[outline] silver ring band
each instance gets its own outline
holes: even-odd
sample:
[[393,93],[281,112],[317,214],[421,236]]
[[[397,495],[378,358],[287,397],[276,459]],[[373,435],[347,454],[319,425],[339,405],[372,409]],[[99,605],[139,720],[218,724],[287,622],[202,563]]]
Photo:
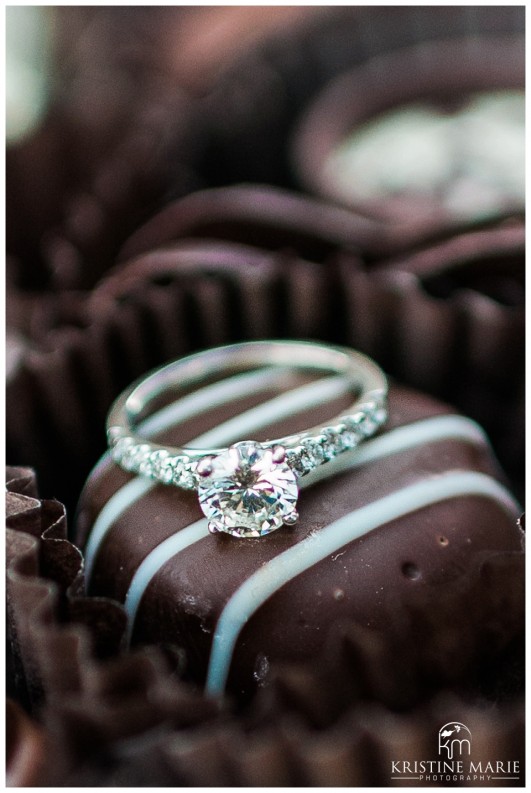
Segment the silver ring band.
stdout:
[[[161,483],[198,491],[201,508],[210,520],[211,532],[224,531],[237,536],[261,536],[283,525],[294,523],[298,517],[295,507],[298,495],[297,479],[316,467],[353,448],[376,432],[386,420],[387,381],[381,369],[367,356],[349,349],[296,341],[261,341],[236,344],[201,352],[171,363],[149,374],[124,391],[111,408],[107,423],[108,441],[113,460],[127,471],[149,477]],[[150,408],[171,392],[189,390],[223,374],[248,371],[261,367],[279,367],[287,369],[331,373],[342,376],[355,394],[355,400],[347,410],[326,424],[262,443],[244,440],[222,449],[203,449],[166,446],[141,437],[135,428],[139,420],[149,414]],[[238,521],[249,525],[233,525]]]

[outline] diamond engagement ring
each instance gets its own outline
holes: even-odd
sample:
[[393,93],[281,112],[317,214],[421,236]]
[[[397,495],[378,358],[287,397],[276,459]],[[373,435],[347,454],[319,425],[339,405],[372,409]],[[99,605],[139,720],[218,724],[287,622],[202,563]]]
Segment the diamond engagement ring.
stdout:
[[[261,341],[236,344],[200,352],[157,369],[132,385],[116,401],[110,411],[107,423],[108,441],[113,460],[126,471],[145,476],[164,484],[197,491],[201,509],[209,521],[209,530],[213,533],[222,531],[237,537],[259,537],[297,521],[298,480],[315,468],[354,448],[377,431],[386,421],[387,383],[384,373],[369,357],[350,349],[296,341]],[[355,400],[347,410],[324,424],[266,442],[242,440],[226,448],[207,449],[171,447],[140,437],[136,425],[152,411],[154,403],[161,404],[174,391],[193,393],[193,388],[224,376],[229,372],[248,372],[265,367],[340,375],[344,379]]]

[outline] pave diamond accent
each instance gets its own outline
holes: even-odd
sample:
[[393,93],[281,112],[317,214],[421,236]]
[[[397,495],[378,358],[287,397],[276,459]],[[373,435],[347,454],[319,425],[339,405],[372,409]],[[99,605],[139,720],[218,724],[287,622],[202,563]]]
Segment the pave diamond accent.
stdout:
[[323,446],[325,440],[324,435],[317,437],[308,437],[303,439],[299,445],[287,450],[286,457],[289,465],[299,477],[303,476],[325,461],[325,454]]
[[374,434],[377,430],[387,419],[387,412],[384,408],[373,401],[362,406],[363,416],[362,420],[360,421],[359,428],[363,437],[369,437]]
[[122,458],[122,465],[126,470],[137,473],[147,471],[146,464],[148,461],[150,452],[150,448],[148,444],[141,444],[137,445],[133,445],[126,449],[123,457]]
[[170,484],[173,478],[173,468],[171,464],[172,457],[171,459],[169,452],[163,449],[159,449],[151,453],[151,478]]
[[323,448],[324,436],[319,436],[315,438],[309,437],[302,440],[301,444],[311,463],[311,469],[321,464],[325,461],[325,456]]
[[324,438],[323,448],[325,460],[330,460],[334,458],[343,451],[343,448],[341,438],[341,428],[335,427],[329,427],[324,429]]
[[225,451],[211,459],[211,472],[201,478],[198,488],[200,506],[209,521],[209,529],[213,532],[222,531],[237,537],[261,537],[279,528],[285,523],[294,523],[298,516],[295,509],[298,496],[298,488],[295,474],[286,461],[273,462],[273,450],[256,443],[247,441],[235,444]]
[[359,411],[354,414],[342,417],[338,425],[324,428],[319,436],[309,436],[301,440],[299,444],[286,450],[286,456],[289,464],[298,477],[302,477],[323,463],[332,460],[340,454],[353,449],[366,438],[374,434],[387,419],[387,410],[380,404],[375,401],[360,405]]
[[186,456],[175,458],[173,483],[184,489],[194,489],[197,487],[199,479],[196,473],[197,462],[193,462]]
[[184,489],[195,489],[199,480],[196,471],[197,462],[184,455],[180,456],[172,456],[167,450],[158,448],[154,450],[149,444],[136,444],[131,437],[121,437],[114,441],[114,446],[112,450],[112,459],[129,472],[143,475],[167,485],[173,484]]

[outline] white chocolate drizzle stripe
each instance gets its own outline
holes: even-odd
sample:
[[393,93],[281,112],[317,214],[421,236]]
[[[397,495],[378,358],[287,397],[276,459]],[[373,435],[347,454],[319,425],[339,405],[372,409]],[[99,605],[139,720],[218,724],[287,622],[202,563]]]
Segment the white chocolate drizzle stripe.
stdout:
[[252,615],[281,587],[303,572],[354,540],[383,525],[415,511],[438,502],[461,496],[482,496],[494,500],[512,516],[517,517],[518,508],[510,493],[498,482],[486,474],[461,470],[456,470],[427,478],[403,488],[354,511],[316,532],[261,566],[231,597],[223,610],[216,626],[207,676],[206,691],[207,695],[220,695],[225,688],[235,644],[241,631]]
[[128,618],[126,637],[127,646],[130,643],[138,608],[146,590],[156,574],[168,560],[180,552],[208,535],[208,521],[204,518],[180,530],[163,541],[150,552],[137,569],[127,592],[124,605]]
[[[351,388],[351,384],[341,376],[328,376],[282,394],[234,417],[189,442],[188,446],[201,448],[222,446],[243,438],[276,420],[285,418],[344,394]],[[174,410],[164,408],[167,424],[157,421],[157,413],[150,417],[151,429],[159,432],[170,427],[175,416],[181,421],[204,412],[205,406],[216,407],[233,399],[255,392],[259,386],[263,386],[272,382],[272,373],[278,376],[278,370],[264,369],[261,377],[250,378],[245,375],[234,377],[208,387],[201,391],[211,390],[208,402],[201,397],[196,402],[187,399],[187,414],[178,407],[180,400],[170,407]],[[93,526],[85,548],[85,579],[88,585],[93,570],[94,562],[102,542],[115,521],[137,501],[159,483],[146,478],[136,477],[121,488],[111,497],[99,514]]]
[[217,407],[233,400],[239,396],[246,396],[257,390],[281,384],[289,370],[285,368],[268,367],[230,377],[199,389],[173,402],[142,421],[139,426],[142,435],[148,438],[158,434],[213,407]]
[[[457,415],[445,415],[427,418],[395,429],[368,441],[361,446],[323,465],[300,480],[300,487],[303,489],[338,473],[338,461],[341,460],[341,472],[353,469],[363,464],[406,451],[411,448],[434,442],[456,439],[479,446],[487,444],[486,435],[478,425],[470,419]],[[135,572],[126,595],[125,606],[128,616],[128,635],[130,641],[139,605],[143,596],[152,579],[169,559],[190,545],[208,536],[208,521],[203,519],[167,538],[147,555]]]

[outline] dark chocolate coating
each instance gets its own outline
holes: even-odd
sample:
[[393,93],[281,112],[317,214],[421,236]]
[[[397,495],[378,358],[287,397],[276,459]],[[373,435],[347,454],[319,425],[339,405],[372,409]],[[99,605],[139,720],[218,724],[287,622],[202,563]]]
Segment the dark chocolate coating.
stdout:
[[[485,597],[485,612],[501,608],[502,593],[496,593],[497,605],[487,604],[488,581],[479,574],[484,559],[521,551],[521,536],[514,519],[493,500],[475,496],[465,496],[431,505],[378,528],[321,561],[279,589],[254,614],[240,634],[232,661],[228,685],[234,693],[248,695],[269,664],[281,661],[311,662],[323,649],[332,625],[350,621],[382,638],[398,629],[421,647],[423,656],[437,656],[435,678],[459,676],[454,642],[445,642],[431,632],[442,602],[450,603],[452,630],[458,645],[485,649],[481,627],[472,616]],[[262,564],[343,515],[428,476],[455,469],[482,472],[498,477],[499,471],[489,449],[456,439],[427,444],[378,460],[301,492],[299,501],[300,521],[291,529],[283,528],[259,540],[237,540],[228,536],[207,536],[166,562],[148,586],[137,615],[133,643],[173,642],[186,650],[189,675],[200,682],[204,679],[215,625],[229,597]],[[133,574],[145,556],[165,538],[202,517],[195,494],[158,485],[114,522],[97,555],[90,592],[123,601]],[[112,463],[99,467],[89,480],[80,502],[76,532],[78,544],[84,542],[94,521],[108,499],[131,478]],[[419,394],[396,387],[391,390],[389,429],[450,411],[447,407]],[[168,442],[185,441],[248,406],[240,401],[164,435]],[[330,416],[330,405],[298,418],[302,428]],[[294,428],[293,419],[269,428],[257,437],[277,437]],[[466,604],[469,583],[478,579],[473,603]],[[491,634],[490,649],[502,642],[498,627]]]

